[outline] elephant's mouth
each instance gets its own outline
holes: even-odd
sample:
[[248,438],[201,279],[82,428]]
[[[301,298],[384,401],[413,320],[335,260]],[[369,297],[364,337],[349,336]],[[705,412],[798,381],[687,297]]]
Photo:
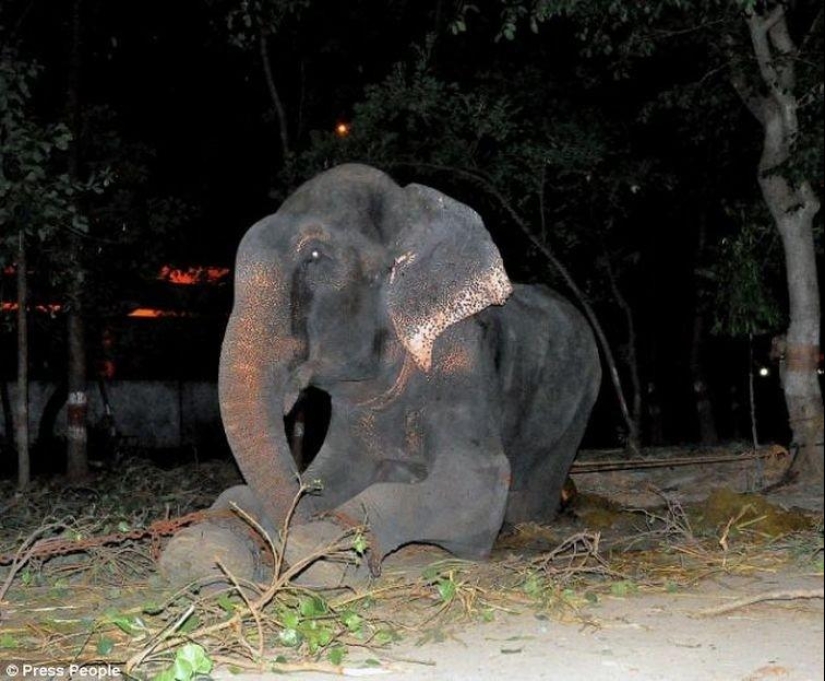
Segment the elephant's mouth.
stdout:
[[287,441],[299,472],[303,473],[311,464],[324,442],[329,426],[331,415],[331,398],[327,392],[314,386],[310,386],[300,391],[297,399],[291,410],[284,416],[284,424]]

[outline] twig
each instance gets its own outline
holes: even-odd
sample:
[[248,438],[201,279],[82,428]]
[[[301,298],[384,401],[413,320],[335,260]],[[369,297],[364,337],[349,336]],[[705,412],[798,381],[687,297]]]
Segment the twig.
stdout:
[[55,522],[41,526],[31,533],[21,545],[15,554],[8,574],[4,582],[0,588],[0,601],[3,600],[17,573],[28,563],[31,558],[39,553],[42,545],[50,541],[40,538],[45,534],[53,530],[64,529],[68,526],[65,522]]
[[813,589],[783,590],[772,591],[741,598],[723,605],[705,609],[698,612],[693,616],[697,617],[706,617],[722,614],[757,603],[765,601],[774,600],[823,599],[825,590],[823,588]]
[[253,651],[252,647],[243,636],[242,632],[239,632],[239,637],[251,653],[256,653],[258,659],[263,659],[264,647],[264,634],[260,611],[256,609],[249,599],[247,595],[232,572],[218,559],[217,564],[220,570],[229,578],[232,583],[234,588],[247,607],[254,620],[258,636],[258,647],[257,651]]

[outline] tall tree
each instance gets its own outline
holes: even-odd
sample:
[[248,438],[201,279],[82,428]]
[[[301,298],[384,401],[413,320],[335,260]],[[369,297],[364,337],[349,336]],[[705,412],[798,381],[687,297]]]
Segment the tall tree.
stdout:
[[54,165],[59,153],[69,148],[71,136],[66,125],[42,125],[33,116],[30,105],[32,86],[40,70],[38,66],[19,58],[9,47],[0,56],[0,227],[0,265],[15,261],[17,276],[18,333],[18,387],[15,431],[18,454],[18,481],[20,486],[28,485],[29,469],[28,459],[27,374],[27,345],[28,269],[26,265],[29,241],[39,244],[54,242],[72,224],[78,229],[85,229],[85,220],[75,212],[74,197],[84,189],[70,180],[68,175],[54,172]]
[[28,351],[28,325],[27,321],[28,307],[26,241],[26,231],[21,226],[18,231],[18,243],[16,264],[17,296],[17,382],[15,438],[15,444],[17,451],[18,475],[18,489],[25,489],[30,483],[29,416]]
[[[802,166],[800,155],[807,153],[800,129],[799,111],[802,97],[813,96],[822,99],[822,81],[810,93],[800,92],[796,66],[800,53],[789,28],[788,9],[784,3],[757,3],[744,14],[761,80],[756,87],[749,87],[740,73],[734,73],[734,83],[743,100],[762,127],[764,133],[762,154],[758,166],[758,184],[783,242],[789,299],[789,325],[785,335],[780,375],[788,410],[794,445],[799,448],[796,465],[800,473],[821,482],[825,476],[823,453],[823,405],[817,374],[820,351],[821,306],[813,234],[813,220],[821,207],[808,178],[793,172]],[[814,20],[822,26],[822,7]]]

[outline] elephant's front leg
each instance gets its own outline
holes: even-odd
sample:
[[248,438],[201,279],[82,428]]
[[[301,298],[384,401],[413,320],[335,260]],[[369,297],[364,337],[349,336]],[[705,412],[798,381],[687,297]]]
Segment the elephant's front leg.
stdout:
[[501,450],[493,451],[468,442],[453,445],[440,453],[425,480],[415,483],[376,483],[339,507],[336,512],[337,517],[351,523],[364,523],[369,529],[374,562],[398,548],[412,542],[436,544],[461,557],[474,559],[488,556],[493,543],[502,525],[508,494],[510,475],[509,462]]
[[359,561],[354,553],[348,561],[318,560],[299,576],[299,581],[309,585],[330,587],[362,583],[377,573],[382,559],[396,549],[410,543],[429,543],[438,545],[463,558],[478,559],[487,557],[502,524],[506,506],[510,475],[509,462],[500,450],[496,453],[470,442],[460,444],[453,442],[447,449],[443,449],[425,479],[415,483],[379,482],[371,485],[329,513],[321,514],[318,520],[291,527],[286,549],[286,560],[291,563],[328,546],[351,527],[366,527],[369,546],[368,563]]

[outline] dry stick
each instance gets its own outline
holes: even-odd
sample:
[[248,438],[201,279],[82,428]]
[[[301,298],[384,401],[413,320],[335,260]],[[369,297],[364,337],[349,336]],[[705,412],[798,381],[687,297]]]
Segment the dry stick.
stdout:
[[127,660],[125,664],[125,670],[128,674],[133,668],[142,663],[147,656],[154,650],[161,641],[160,637],[164,632],[168,632],[164,640],[169,640],[173,633],[178,630],[191,615],[194,611],[195,605],[191,604],[177,620],[167,629],[163,630],[153,639],[156,643],[151,642],[140,651]]
[[20,547],[16,553],[8,575],[0,588],[0,601],[2,601],[17,574],[37,552],[44,541],[49,541],[40,539],[42,535],[52,530],[65,528],[67,523],[61,522],[56,522],[41,526],[29,535]]
[[[218,559],[216,562],[220,570],[229,578],[232,583],[234,588],[246,605],[255,622],[259,641],[257,653],[258,659],[262,659],[264,650],[264,638],[263,625],[261,619],[261,614],[252,604],[233,573]],[[253,652],[252,647],[243,636],[242,632],[239,632],[239,636],[249,651]]]
[[774,600],[823,599],[825,592],[824,588],[812,589],[784,590],[771,591],[741,598],[731,602],[715,607],[702,610],[696,613],[694,617],[702,617],[713,616],[725,613],[753,604],[765,601]]

